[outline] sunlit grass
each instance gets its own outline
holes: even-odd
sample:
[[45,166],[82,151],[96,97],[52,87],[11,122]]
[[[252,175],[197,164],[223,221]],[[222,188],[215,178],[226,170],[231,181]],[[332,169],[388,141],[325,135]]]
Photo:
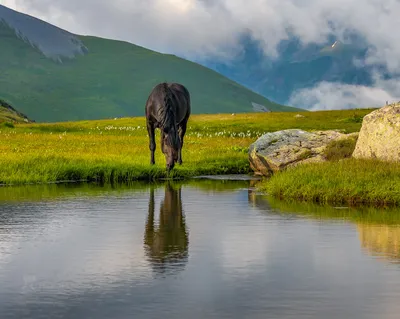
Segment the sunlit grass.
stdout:
[[[48,182],[67,180],[83,180],[109,182],[125,182],[135,180],[152,180],[166,177],[165,160],[160,150],[159,131],[156,131],[156,165],[151,167],[145,117],[42,124],[16,124],[14,128],[0,127],[0,166],[0,183],[9,184]],[[250,144],[264,133],[283,129],[296,128],[308,130],[341,129],[347,132],[354,132],[360,129],[361,123],[351,120],[356,115],[360,118],[372,110],[352,110],[348,111],[304,112],[304,118],[296,118],[294,113],[253,113],[249,114],[193,115],[190,119],[183,149],[183,166],[176,165],[169,178],[190,177],[203,174],[218,174],[249,173],[249,167],[247,150]]]
[[[41,133],[19,133],[15,132],[6,136],[1,146],[2,155],[0,162],[3,168],[0,172],[0,180],[4,183],[46,182],[50,181],[69,180],[126,181],[140,179],[152,179],[166,176],[165,167],[165,160],[158,148],[156,155],[156,166],[149,165],[149,159],[148,140],[143,131],[138,134],[117,136],[91,132],[74,134],[74,133],[45,134]],[[243,172],[247,172],[247,162],[243,152],[231,150],[230,146],[224,145],[224,138],[201,139],[188,136],[183,151],[184,164],[172,172],[173,177],[185,177],[194,174]],[[249,139],[242,139],[235,140],[236,145],[245,147],[249,143]],[[230,153],[228,159],[226,153]]]
[[281,198],[323,203],[338,203],[351,205],[366,204],[371,204],[376,206],[389,205],[400,205],[400,163],[390,163],[373,160],[367,160],[345,159],[345,160],[315,164],[302,165],[282,172],[277,173],[270,179],[261,184],[260,189],[277,198]]

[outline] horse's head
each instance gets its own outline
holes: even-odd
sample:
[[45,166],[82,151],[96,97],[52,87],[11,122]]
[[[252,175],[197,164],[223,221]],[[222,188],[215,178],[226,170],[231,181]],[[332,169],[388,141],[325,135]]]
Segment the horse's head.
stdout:
[[167,130],[169,129],[164,129],[163,146],[163,150],[162,150],[165,156],[166,160],[166,166],[168,171],[170,171],[174,166],[178,159],[180,144],[179,136],[177,130],[175,129]]

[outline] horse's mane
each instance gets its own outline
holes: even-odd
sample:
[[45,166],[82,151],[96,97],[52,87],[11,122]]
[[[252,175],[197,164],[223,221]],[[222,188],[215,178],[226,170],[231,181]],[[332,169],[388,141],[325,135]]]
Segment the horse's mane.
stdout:
[[176,126],[175,116],[172,103],[173,103],[170,90],[167,83],[163,82],[160,87],[163,97],[163,106],[158,109],[158,114],[161,126],[161,128],[164,132],[168,134],[167,141],[168,145],[173,146],[171,147],[178,148],[178,134]]

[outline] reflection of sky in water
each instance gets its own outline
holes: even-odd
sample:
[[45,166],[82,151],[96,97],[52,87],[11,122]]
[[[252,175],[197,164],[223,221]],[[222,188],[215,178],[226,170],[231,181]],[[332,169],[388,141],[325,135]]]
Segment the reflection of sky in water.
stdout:
[[[206,192],[185,186],[182,190],[182,200],[189,238],[188,261],[181,271],[157,277],[144,253],[144,233],[148,209],[149,193],[132,191],[116,198],[110,195],[94,198],[85,197],[54,202],[0,206],[0,318],[34,318],[62,316],[80,318],[138,318],[181,317],[200,318],[207,317],[228,318],[396,318],[400,309],[397,302],[400,295],[400,267],[380,262],[362,251],[356,226],[350,223],[307,220],[268,213],[267,208],[249,205],[247,189],[230,192]],[[155,191],[155,218],[158,219],[164,187]]]

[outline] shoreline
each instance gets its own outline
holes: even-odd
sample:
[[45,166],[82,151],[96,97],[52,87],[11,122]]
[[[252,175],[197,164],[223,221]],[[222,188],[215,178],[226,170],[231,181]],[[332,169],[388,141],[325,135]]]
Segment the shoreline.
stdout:
[[269,179],[260,183],[258,189],[264,193],[277,199],[292,200],[299,202],[307,202],[320,204],[339,205],[346,205],[352,207],[360,206],[383,207],[400,207],[400,163],[374,160],[349,159],[329,162],[306,164],[277,173]]
[[[268,178],[250,173],[245,174],[241,173],[219,174],[211,174],[170,178],[161,177],[159,178],[146,178],[118,181],[105,181],[93,179],[66,180],[52,181],[41,181],[35,182],[0,184],[1,188],[9,187],[72,184],[78,184],[82,183],[86,184],[109,185],[128,185],[136,182],[152,185],[150,184],[164,183],[169,181],[174,182],[186,182],[207,180],[210,181],[233,181],[254,182],[253,186],[249,185],[249,189],[257,191],[259,195],[271,197],[279,201],[286,202],[295,202],[299,204],[313,204],[321,206],[327,205],[333,207],[340,205],[349,208],[365,207],[378,208],[400,208],[400,195],[390,199],[387,194],[382,197],[369,197],[362,199],[371,189],[359,193],[359,196],[352,197],[343,192],[336,193],[336,197],[330,198],[328,193],[323,190],[319,189],[318,194],[302,194],[301,186],[295,185],[298,190],[296,193],[283,193],[282,189],[286,187],[285,183],[279,180],[283,178],[292,180],[298,173],[295,169],[282,172]],[[309,165],[304,165],[303,169],[309,169],[317,166],[314,164]],[[324,166],[338,164],[327,162]],[[371,166],[377,164],[371,162]],[[308,187],[307,183],[302,186]],[[317,190],[316,186],[312,189]]]
[[[120,183],[121,184],[128,184],[133,182],[156,183],[158,182],[173,181],[206,180],[231,181],[261,181],[262,179],[254,175],[248,174],[236,174],[221,174],[211,175],[209,174],[205,175],[191,176],[187,177],[169,178],[147,179],[135,179],[126,181],[118,182],[106,182],[106,184]],[[27,186],[43,185],[60,184],[67,184],[90,183],[100,184],[105,183],[101,180],[89,179],[79,179],[77,180],[40,181],[36,182],[16,183],[15,184],[9,183],[0,183],[0,187]]]
[[88,183],[128,183],[137,181],[154,182],[168,180],[229,179],[256,180],[257,188],[264,193],[278,198],[304,201],[342,203],[368,203],[372,205],[386,205],[393,203],[400,205],[400,181],[400,164],[391,164],[374,162],[368,163],[356,160],[330,161],[322,164],[302,165],[269,177],[255,176],[250,167],[248,150],[250,145],[259,137],[265,133],[294,128],[310,131],[327,130],[340,130],[346,133],[358,132],[362,125],[358,119],[372,111],[370,110],[313,111],[302,117],[296,117],[296,112],[239,114],[193,115],[190,119],[183,149],[183,165],[177,165],[168,176],[165,167],[165,159],[160,150],[159,142],[159,131],[156,130],[156,165],[150,166],[149,158],[148,140],[144,117],[43,124],[16,124],[14,128],[2,127],[0,131],[0,154],[0,187],[23,185],[54,184],[83,182]]

